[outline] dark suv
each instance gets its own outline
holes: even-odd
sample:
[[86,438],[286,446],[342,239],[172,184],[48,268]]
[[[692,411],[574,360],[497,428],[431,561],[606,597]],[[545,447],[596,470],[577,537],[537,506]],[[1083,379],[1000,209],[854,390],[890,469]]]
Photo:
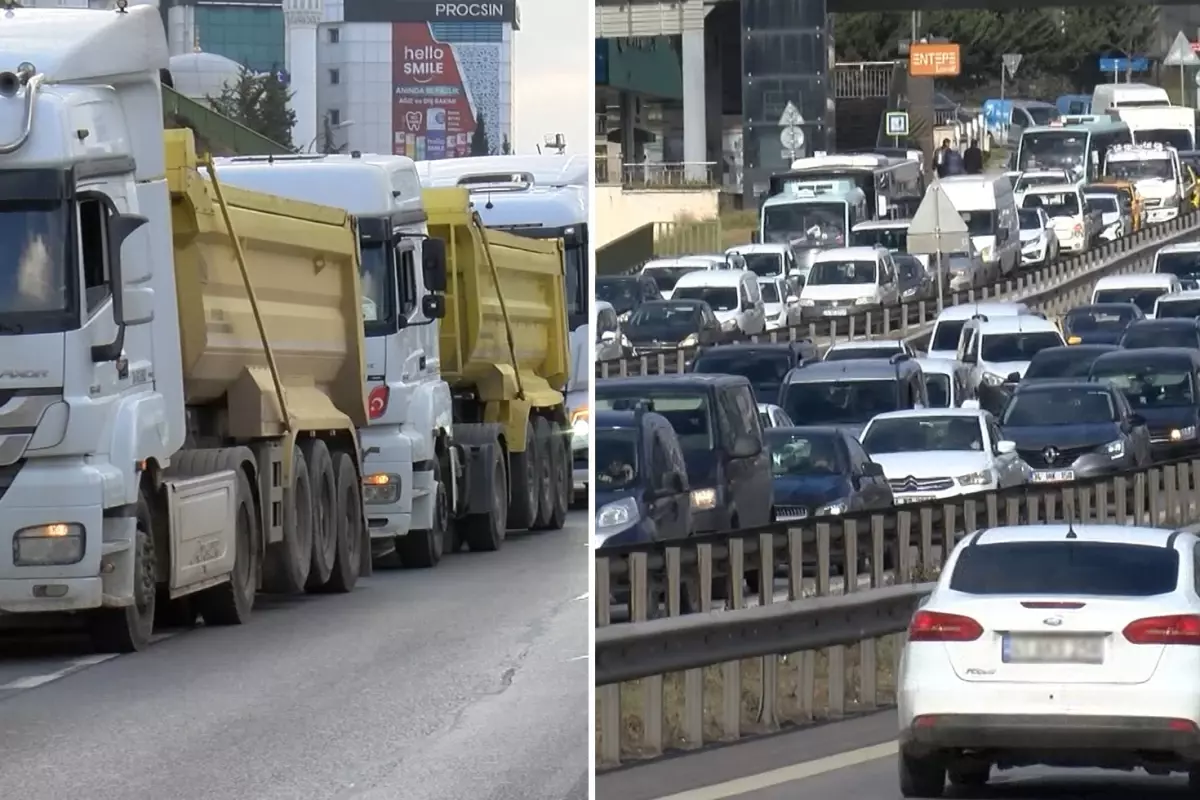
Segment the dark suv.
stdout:
[[778,403],[797,426],[830,425],[849,428],[855,435],[878,413],[929,406],[929,402],[923,373],[916,361],[904,354],[898,354],[888,359],[866,359],[820,362],[792,370],[785,378]]
[[759,402],[776,404],[783,379],[792,368],[820,361],[820,355],[816,347],[810,340],[773,344],[741,344],[702,348],[698,353],[689,370],[696,373],[742,375],[750,381]]

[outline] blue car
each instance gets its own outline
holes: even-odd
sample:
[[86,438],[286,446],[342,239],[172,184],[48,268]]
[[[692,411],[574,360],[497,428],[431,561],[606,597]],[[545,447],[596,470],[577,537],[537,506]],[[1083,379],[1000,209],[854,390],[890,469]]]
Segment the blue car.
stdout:
[[872,461],[859,442],[842,428],[830,426],[771,428],[765,432],[772,457],[772,469],[777,520],[786,521],[888,508],[894,504],[893,494],[881,466]]

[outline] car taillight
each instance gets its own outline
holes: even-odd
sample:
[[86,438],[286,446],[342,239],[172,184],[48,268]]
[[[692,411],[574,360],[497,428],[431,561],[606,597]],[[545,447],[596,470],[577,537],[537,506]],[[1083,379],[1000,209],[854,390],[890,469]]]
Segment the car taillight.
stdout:
[[1123,629],[1123,635],[1131,644],[1183,645],[1200,645],[1200,615],[1169,615],[1138,619],[1130,623]]
[[390,391],[387,385],[380,385],[371,390],[368,399],[368,406],[369,418],[373,420],[381,418],[386,412],[390,396]]
[[983,635],[983,627],[972,618],[960,615],[933,611],[919,610],[914,615],[909,626],[908,635],[909,641],[918,642],[967,642],[976,640]]

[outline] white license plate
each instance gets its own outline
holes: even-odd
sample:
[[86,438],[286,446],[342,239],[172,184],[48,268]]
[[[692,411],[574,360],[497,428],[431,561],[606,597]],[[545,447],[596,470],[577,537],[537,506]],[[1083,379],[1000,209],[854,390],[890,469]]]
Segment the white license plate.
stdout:
[[1073,470],[1040,470],[1033,473],[1032,478],[1032,482],[1039,483],[1066,482],[1075,480],[1075,474]]
[[1002,639],[1002,662],[1007,663],[1072,663],[1101,664],[1104,660],[1104,641],[1102,637],[1083,637],[1005,634]]
[[923,503],[934,499],[934,495],[919,495],[917,496],[898,496],[894,497],[895,504],[899,505],[906,504]]
[[828,308],[823,310],[823,314],[826,316],[835,317],[843,317],[848,316],[848,308]]

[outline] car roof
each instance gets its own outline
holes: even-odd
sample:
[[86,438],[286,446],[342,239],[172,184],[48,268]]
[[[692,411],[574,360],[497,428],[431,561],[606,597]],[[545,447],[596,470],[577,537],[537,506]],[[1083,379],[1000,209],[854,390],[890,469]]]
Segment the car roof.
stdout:
[[1077,184],[1059,183],[1061,184],[1047,184],[1031,187],[1025,190],[1025,196],[1043,194],[1056,194],[1075,193],[1079,187]]
[[1169,244],[1159,248],[1158,253],[1187,253],[1200,252],[1200,240],[1194,241],[1182,242]]
[[1095,285],[1093,291],[1108,288],[1157,288],[1168,287],[1178,280],[1177,276],[1160,273],[1136,273],[1135,274],[1108,276],[1100,278]]
[[895,378],[897,368],[903,368],[912,361],[902,361],[895,364],[883,359],[848,359],[837,361],[821,361],[791,370],[785,378],[785,383],[796,383],[815,382],[842,379],[862,379]]
[[722,269],[720,270],[707,270],[688,273],[680,277],[675,286],[676,291],[681,288],[697,286],[731,287],[738,286],[745,278],[748,273],[757,281],[757,275],[747,270],[734,270]]
[[880,249],[872,246],[857,246],[853,247],[846,247],[832,248],[817,252],[814,257],[813,263],[853,260],[863,260],[874,261],[880,256]]
[[1012,333],[1059,332],[1057,326],[1048,320],[1032,315],[1023,315],[1019,316],[1003,317],[978,321],[979,328],[981,335]]
[[805,435],[821,435],[837,437],[844,431],[840,426],[820,425],[810,425],[808,426],[784,426],[768,429],[764,432],[768,436],[779,435],[784,434],[789,432],[794,435],[798,433]]
[[953,375],[957,367],[957,362],[951,359],[922,357],[915,359],[917,363],[925,373],[929,373]]
[[1067,175],[1066,169],[1038,168],[1040,169],[1027,169],[1022,171],[1018,177],[1022,177],[1029,176],[1033,177],[1044,176],[1052,176]]
[[1141,362],[1151,359],[1160,359],[1166,361],[1181,361],[1186,360],[1193,363],[1200,362],[1200,352],[1188,347],[1152,347],[1154,348],[1131,349],[1119,348],[1109,353],[1102,354],[1094,364],[1098,365],[1124,361]]
[[791,249],[790,245],[782,243],[748,243],[728,248],[725,254],[731,254],[738,253],[742,254],[759,253],[770,253],[784,255],[787,251]]
[[1112,344],[1082,343],[1077,345],[1063,345],[1045,348],[1034,354],[1033,359],[1037,359],[1045,354],[1050,355],[1058,355],[1068,353],[1104,353],[1122,349],[1118,345]]
[[1081,304],[1070,309],[1065,313],[1068,315],[1077,311],[1084,311],[1093,309],[1108,310],[1106,309],[1119,310],[1135,310],[1140,311],[1136,304],[1125,302],[1101,302]]
[[1068,379],[1048,379],[1030,383],[1018,383],[1014,390],[1014,394],[1033,391],[1041,392],[1046,391],[1058,391],[1066,389],[1077,389],[1081,387],[1092,389],[1097,388],[1110,393],[1116,390],[1108,382],[1090,382]]
[[670,387],[689,384],[712,387],[728,384],[745,384],[749,381],[743,376],[720,373],[680,373],[669,375],[653,375],[605,378],[597,380],[594,385],[597,391],[603,387],[619,385],[624,386],[666,386]]
[[835,350],[874,349],[892,345],[899,351],[904,349],[905,344],[903,340],[895,339],[865,339],[861,340],[849,340],[831,343],[827,352]]
[[862,221],[853,226],[852,231],[869,230],[878,230],[900,228],[908,228],[912,223],[911,219],[905,218],[903,219],[883,219]]
[[987,528],[966,537],[960,547],[977,546],[1017,542],[1044,542],[1065,541],[1069,532],[1075,533],[1073,539],[1077,541],[1115,543],[1164,547],[1180,534],[1192,536],[1189,532],[1169,529],[1115,524],[1060,524],[1036,524]]
[[1024,303],[1000,302],[982,302],[955,305],[944,309],[938,314],[937,321],[950,320],[948,321],[966,320],[978,315],[987,316],[1006,316],[1031,315],[1030,309]]
[[1135,320],[1129,324],[1129,328],[1145,328],[1149,327],[1170,328],[1194,328],[1200,325],[1200,321],[1194,318],[1182,317],[1154,319],[1145,319]]
[[1189,289],[1177,293],[1164,295],[1158,298],[1157,302],[1168,303],[1179,301],[1200,300],[1200,290],[1194,289]]
[[940,417],[954,417],[983,419],[990,414],[982,409],[960,408],[927,408],[923,409],[906,409],[880,413],[874,416],[872,420],[915,418]]

